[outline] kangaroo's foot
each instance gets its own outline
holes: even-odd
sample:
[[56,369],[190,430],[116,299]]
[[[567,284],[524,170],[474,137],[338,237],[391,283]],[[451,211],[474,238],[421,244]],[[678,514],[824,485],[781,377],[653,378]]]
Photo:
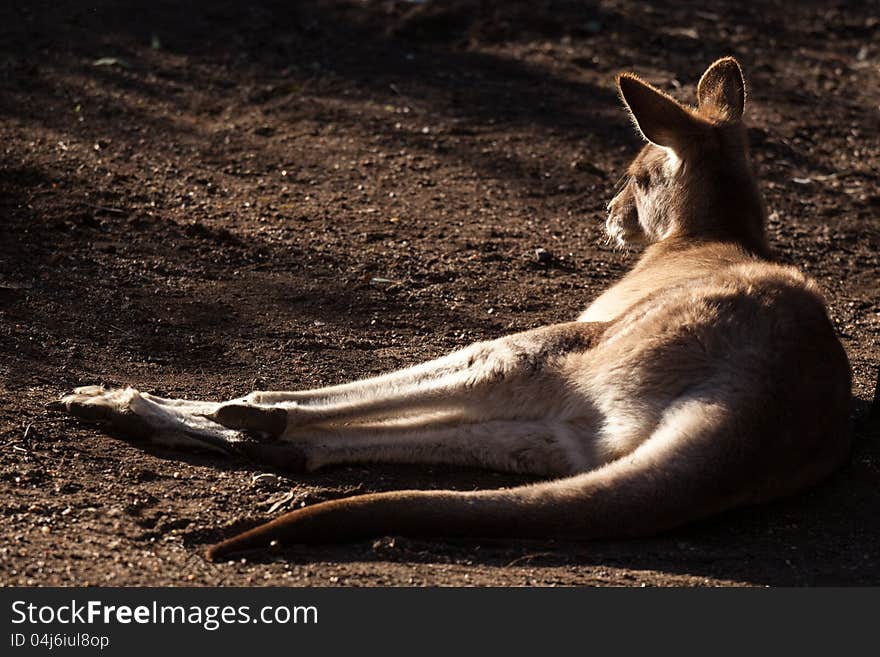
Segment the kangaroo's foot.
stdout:
[[255,438],[230,429],[208,419],[209,414],[215,412],[219,404],[212,402],[192,402],[185,400],[169,400],[142,393],[132,388],[107,389],[101,386],[87,386],[78,388],[47,406],[50,411],[64,412],[87,421],[99,423],[106,426],[123,437],[149,442],[161,446],[175,448],[198,448],[229,453],[237,452],[236,446],[243,441],[251,441]]
[[[258,412],[250,412],[251,407],[243,401],[224,403],[162,398],[130,388],[110,389],[99,386],[89,386],[76,389],[71,393],[48,405],[49,410],[67,413],[87,421],[104,425],[122,437],[135,439],[166,448],[207,450],[249,459],[287,471],[302,472],[311,469],[303,446],[276,441],[280,430],[265,418],[277,420],[277,413],[265,417]],[[214,416],[231,426],[215,421]]]
[[154,433],[155,427],[144,417],[131,410],[131,402],[138,393],[131,388],[107,390],[101,386],[78,387],[70,394],[66,395],[59,400],[47,405],[48,410],[65,412],[87,421],[104,423],[124,434],[136,439],[146,440]]

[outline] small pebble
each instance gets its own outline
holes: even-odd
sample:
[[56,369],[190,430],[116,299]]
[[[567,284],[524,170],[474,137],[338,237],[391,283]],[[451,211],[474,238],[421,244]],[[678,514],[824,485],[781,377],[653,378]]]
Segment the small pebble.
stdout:
[[546,264],[552,261],[553,256],[548,250],[538,247],[534,252],[535,257],[538,263],[542,264]]

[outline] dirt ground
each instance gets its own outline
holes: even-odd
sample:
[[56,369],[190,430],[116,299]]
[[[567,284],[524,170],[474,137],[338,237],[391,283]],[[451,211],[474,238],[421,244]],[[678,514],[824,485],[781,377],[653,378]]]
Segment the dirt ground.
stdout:
[[[0,4],[0,501],[0,583],[31,585],[880,585],[880,433],[866,418],[878,367],[880,206],[880,4],[869,2],[761,2],[742,9],[734,2],[427,2],[56,1]],[[252,390],[313,387],[381,372],[441,354],[471,341],[571,318],[631,265],[635,255],[613,251],[603,240],[604,205],[639,143],[614,93],[614,74],[629,69],[688,101],[704,66],[725,53],[739,57],[750,85],[747,114],[754,157],[770,210],[770,239],[781,261],[798,264],[821,281],[855,373],[855,441],[852,461],[824,485],[792,499],[728,514],[654,539],[622,542],[427,541],[392,538],[335,547],[301,548],[227,564],[205,563],[200,550],[232,530],[302,505],[343,495],[402,487],[488,487],[524,481],[498,474],[433,467],[346,467],[304,476],[265,475],[253,464],[141,449],[43,407],[73,386],[103,382],[185,397],[230,398]]]

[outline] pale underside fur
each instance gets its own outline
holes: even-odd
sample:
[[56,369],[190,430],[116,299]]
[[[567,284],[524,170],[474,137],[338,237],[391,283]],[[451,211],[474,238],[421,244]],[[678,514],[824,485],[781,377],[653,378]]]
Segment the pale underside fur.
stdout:
[[[846,454],[846,408],[849,398],[848,369],[815,284],[793,268],[775,264],[735,240],[684,237],[668,198],[688,169],[671,150],[657,151],[656,179],[649,191],[630,186],[610,205],[609,234],[622,241],[636,230],[649,247],[633,271],[595,300],[577,320],[472,345],[428,363],[354,383],[301,392],[255,392],[237,400],[214,402],[165,399],[132,389],[79,388],[56,406],[85,418],[107,422],[125,434],[174,448],[195,448],[238,454],[290,470],[308,470],[343,463],[444,463],[539,475],[550,482],[505,491],[404,493],[368,496],[286,520],[286,534],[273,530],[222,548],[216,555],[282,536],[288,541],[353,538],[380,532],[486,535],[572,534],[584,537],[645,534],[744,503],[756,502],[797,490],[830,472]],[[737,86],[712,91],[727,68],[701,82],[701,96],[736,100]],[[651,117],[639,116],[637,89],[628,93],[623,81],[620,86],[642,132],[651,131]],[[352,530],[311,529],[321,515]]]

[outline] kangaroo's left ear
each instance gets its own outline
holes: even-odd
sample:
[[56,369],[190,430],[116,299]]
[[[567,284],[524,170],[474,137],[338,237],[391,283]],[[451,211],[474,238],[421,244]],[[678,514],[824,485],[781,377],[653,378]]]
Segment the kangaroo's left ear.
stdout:
[[639,130],[647,140],[657,145],[670,148],[678,152],[692,139],[691,134],[698,123],[690,111],[668,95],[632,74],[624,73],[619,76],[617,81],[620,94]]
[[743,114],[745,98],[745,84],[741,68],[737,60],[732,57],[725,57],[712,64],[705,72],[698,83],[697,92],[699,107],[718,118],[725,120],[736,121],[741,119]]

